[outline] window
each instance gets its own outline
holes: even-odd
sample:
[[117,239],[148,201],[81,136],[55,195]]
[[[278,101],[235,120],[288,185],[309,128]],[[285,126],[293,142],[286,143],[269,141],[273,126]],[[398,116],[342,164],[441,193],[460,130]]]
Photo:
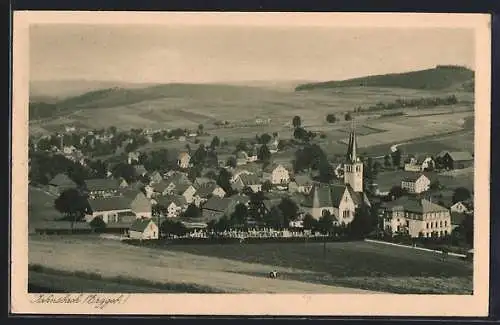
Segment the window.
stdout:
[[426,228],[429,229],[429,222],[426,223]]
[[447,221],[445,219],[444,224],[444,226],[447,227]]
[[440,227],[442,227],[442,221],[440,221],[439,224]]

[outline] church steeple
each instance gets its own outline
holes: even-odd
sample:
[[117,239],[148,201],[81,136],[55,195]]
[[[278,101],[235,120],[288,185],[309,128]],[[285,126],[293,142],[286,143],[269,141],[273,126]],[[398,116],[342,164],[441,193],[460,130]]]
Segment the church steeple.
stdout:
[[357,161],[357,142],[354,124],[354,118],[352,121],[351,127],[351,131],[349,135],[348,147],[347,150],[346,158],[346,162],[351,162],[353,163]]
[[349,138],[346,159],[344,166],[344,183],[351,186],[355,192],[363,192],[363,163],[359,159],[357,155],[357,141],[354,124],[354,120],[353,119]]

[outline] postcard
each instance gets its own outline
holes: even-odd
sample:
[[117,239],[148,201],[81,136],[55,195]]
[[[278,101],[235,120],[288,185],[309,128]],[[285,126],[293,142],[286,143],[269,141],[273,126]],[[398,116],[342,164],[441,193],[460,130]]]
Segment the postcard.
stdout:
[[491,69],[490,16],[477,14],[176,12],[56,12],[18,11],[13,18],[13,88],[11,258],[11,312],[18,314],[218,315],[486,316],[488,312],[489,262],[490,77]]

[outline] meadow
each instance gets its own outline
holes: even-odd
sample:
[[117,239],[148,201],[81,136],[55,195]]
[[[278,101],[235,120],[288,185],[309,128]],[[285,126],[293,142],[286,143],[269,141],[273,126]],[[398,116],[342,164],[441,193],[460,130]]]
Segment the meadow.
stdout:
[[[68,272],[86,272],[97,274],[104,279],[111,277],[145,280],[170,284],[178,283],[190,284],[226,292],[273,293],[361,293],[380,292],[401,293],[470,294],[472,290],[472,263],[451,257],[444,261],[433,253],[363,242],[327,243],[325,256],[322,243],[292,243],[201,245],[166,245],[155,248],[130,246],[116,241],[86,237],[56,237],[52,238],[30,237],[29,248],[29,263]],[[270,279],[266,276],[271,269],[280,272],[280,279]]]

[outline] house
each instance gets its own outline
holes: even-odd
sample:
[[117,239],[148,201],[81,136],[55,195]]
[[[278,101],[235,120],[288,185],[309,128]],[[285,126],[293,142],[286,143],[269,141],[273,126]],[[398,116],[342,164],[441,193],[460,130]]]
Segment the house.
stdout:
[[234,208],[237,204],[236,201],[230,198],[226,198],[212,197],[205,202],[202,206],[201,211],[202,209],[202,219],[206,222],[213,220],[217,221],[225,215],[229,217],[234,210]]
[[64,146],[62,152],[66,155],[70,155],[74,153],[77,149],[72,145],[70,146]]
[[131,224],[129,231],[129,237],[132,239],[146,240],[157,239],[159,238],[159,229],[155,222],[151,219],[138,219]]
[[230,182],[232,183],[236,181],[240,175],[244,174],[248,175],[252,174],[256,174],[255,173],[247,169],[235,168],[231,171],[232,176]]
[[404,164],[404,169],[405,171],[418,172],[426,171],[434,169],[435,165],[435,163],[432,157],[425,157],[424,159],[418,160],[414,157],[411,157],[408,162]]
[[150,173],[148,175],[152,184],[155,184],[161,182],[163,179],[162,175],[158,171],[154,171]]
[[178,156],[177,163],[178,166],[183,169],[186,169],[190,167],[190,161],[191,157],[190,157],[189,153],[185,152],[180,152]]
[[175,187],[175,191],[178,195],[182,195],[186,200],[188,203],[192,203],[196,192],[196,190],[192,185],[188,184],[181,184]]
[[412,238],[421,237],[441,237],[451,234],[452,226],[450,211],[446,208],[439,205],[429,200],[421,198],[414,198],[405,196],[394,201],[382,203],[382,214],[384,230],[388,231],[394,234],[400,232],[409,234]]
[[461,169],[473,166],[474,162],[474,158],[469,152],[461,151],[452,152],[448,151],[443,151],[438,156],[443,166],[448,169]]
[[268,148],[271,154],[276,153],[279,151],[278,148],[279,142],[278,138],[275,138],[269,143]]
[[194,180],[193,185],[196,189],[197,188],[210,184],[212,184],[216,183],[216,181],[207,177],[199,177]]
[[296,175],[293,180],[289,183],[289,191],[293,193],[296,192],[306,194],[308,194],[311,190],[313,186],[313,182],[311,178],[307,175]]
[[71,189],[77,188],[77,184],[66,174],[61,173],[56,175],[53,179],[49,181],[49,192],[57,196],[58,196],[63,192],[66,190]]
[[365,194],[356,192],[353,189],[349,184],[315,184],[301,205],[303,212],[309,214],[318,221],[327,210],[336,220],[336,224],[349,224],[354,218],[356,209],[361,206],[370,204]]
[[176,188],[179,185],[187,184],[191,184],[191,182],[185,173],[173,173],[164,180],[169,184],[169,186],[172,190]]
[[199,206],[205,202],[211,197],[216,197],[223,198],[226,194],[226,192],[218,185],[214,183],[210,183],[212,184],[205,185],[197,189],[193,197],[193,201],[197,207],[198,206]]
[[127,160],[128,164],[132,164],[140,162],[139,161],[140,153],[138,152],[129,152],[128,155]]
[[156,200],[157,206],[163,213],[167,218],[174,218],[179,217],[182,212],[186,210],[188,204],[183,196],[175,195],[168,195],[166,196],[160,197]]
[[145,165],[134,165],[134,168],[136,175],[140,176],[144,176],[147,175],[148,172],[144,166]]
[[152,206],[151,202],[143,192],[135,190],[131,190],[124,193],[123,195],[129,202],[130,207],[132,212],[139,218],[152,218]]
[[470,206],[468,203],[459,201],[460,202],[457,202],[452,205],[451,204],[450,210],[453,214],[455,212],[458,213],[470,213]]
[[244,165],[248,163],[248,154],[244,151],[240,151],[236,153],[236,165],[239,166]]
[[240,191],[247,187],[251,189],[254,193],[258,192],[262,190],[262,182],[260,178],[256,175],[252,174],[240,174],[231,185],[234,190],[239,191]]
[[175,187],[175,184],[171,182],[170,183],[165,180],[163,180],[157,183],[153,184],[147,187],[151,188],[146,191],[150,192],[149,191],[151,192],[151,196],[149,197],[153,197],[161,195],[167,195],[173,191]]
[[108,197],[117,195],[120,190],[128,186],[127,182],[123,179],[119,180],[115,179],[102,179],[89,179],[84,181],[86,189],[88,193],[89,197]]
[[290,180],[290,175],[288,170],[281,164],[271,164],[264,169],[264,178],[268,180],[274,185],[288,185],[288,184]]
[[129,200],[128,200],[122,196],[118,196],[114,197],[110,197],[102,198],[104,197],[92,198],[88,200],[90,208],[90,213],[85,216],[86,222],[91,222],[94,218],[99,217],[103,220],[106,224],[119,222],[120,216],[126,214],[130,214],[132,211]]
[[410,174],[402,179],[401,184],[401,188],[406,190],[410,193],[416,193],[416,194],[424,192],[428,190],[429,190],[430,184],[431,182],[429,178],[423,174]]

